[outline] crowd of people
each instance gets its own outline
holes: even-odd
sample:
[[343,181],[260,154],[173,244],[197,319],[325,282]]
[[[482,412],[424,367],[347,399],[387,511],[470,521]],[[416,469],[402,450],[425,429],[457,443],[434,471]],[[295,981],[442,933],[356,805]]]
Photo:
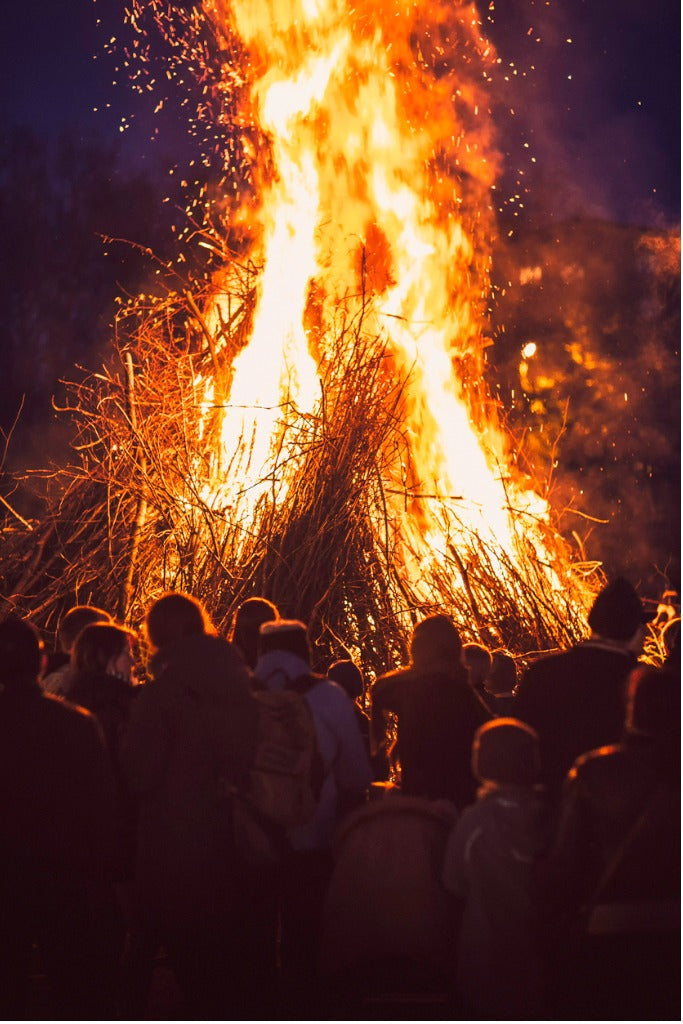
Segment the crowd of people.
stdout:
[[[660,668],[639,662],[647,619],[634,587],[618,578],[599,592],[589,616],[590,636],[570,649],[538,658],[521,672],[510,653],[463,640],[447,614],[429,615],[411,630],[409,664],[368,683],[360,666],[344,658],[315,673],[307,628],[261,596],[248,599],[237,610],[229,639],[217,635],[202,604],[188,593],[170,592],[153,601],[140,637],[99,608],[79,604],[62,616],[56,652],[48,654],[32,622],[12,615],[0,621],[0,989],[4,1020],[36,1017],[35,977],[45,978],[42,1016],[54,1019],[149,1019],[152,979],[162,957],[180,993],[176,1016],[187,1019],[496,1019],[675,1019],[680,1012],[680,657],[677,638]],[[272,719],[293,709],[263,695],[286,694],[311,720],[315,751],[314,803],[307,818],[285,826],[245,815],[266,706]],[[254,825],[268,838],[268,856],[255,856]],[[145,680],[135,675],[144,648]]]

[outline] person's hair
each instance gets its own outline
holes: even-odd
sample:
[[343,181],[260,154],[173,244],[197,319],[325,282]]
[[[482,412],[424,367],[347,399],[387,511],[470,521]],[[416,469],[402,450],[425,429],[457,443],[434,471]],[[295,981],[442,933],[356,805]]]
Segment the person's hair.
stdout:
[[539,736],[533,728],[519,720],[508,717],[501,717],[492,720],[479,727],[475,733],[472,749],[472,771],[476,778],[485,783],[508,784],[524,786],[534,786],[539,782],[541,769]]
[[37,681],[41,667],[43,643],[38,631],[32,623],[15,615],[11,615],[0,622],[0,683],[9,687]]
[[609,639],[626,642],[636,635],[650,617],[645,614],[640,598],[632,585],[624,577],[618,577],[603,588],[596,598],[588,616],[588,623],[594,633]]
[[311,658],[311,652],[305,624],[297,620],[280,620],[263,623],[259,629],[259,654],[265,654],[274,650],[281,650],[294,654],[306,661],[310,666]]
[[468,671],[478,676],[482,683],[487,677],[492,665],[492,656],[488,649],[481,645],[476,643],[466,643],[462,649],[462,661]]
[[412,663],[418,668],[427,668],[432,665],[459,664],[462,647],[460,636],[453,622],[446,614],[435,614],[427,617],[416,625],[413,630],[410,643],[410,654]]
[[486,688],[492,693],[502,694],[512,692],[517,684],[517,673],[516,664],[512,656],[504,652],[499,651],[493,653],[491,660],[491,668],[486,679]]
[[235,617],[232,635],[232,641],[241,651],[248,665],[253,669],[257,663],[259,644],[259,628],[265,622],[277,620],[280,616],[277,607],[265,598],[253,597],[247,599],[238,607]]
[[90,605],[76,605],[65,614],[58,627],[58,640],[60,648],[64,653],[70,653],[79,634],[86,626],[96,622],[112,622],[109,614],[101,608]]
[[103,623],[93,623],[82,630],[77,637],[72,653],[72,667],[79,672],[104,672],[112,659],[117,658],[124,650],[129,641],[135,640],[135,635],[129,630],[118,625]]
[[209,617],[200,601],[187,593],[177,591],[164,594],[153,603],[148,610],[145,622],[146,633],[150,644],[155,650],[162,650],[182,638],[190,636],[213,632]]
[[626,728],[629,732],[658,738],[680,730],[681,702],[680,674],[665,668],[657,668],[650,666],[639,666],[632,671],[628,679],[627,696]]
[[331,664],[327,672],[327,676],[343,688],[350,698],[355,699],[363,695],[364,687],[363,672],[349,659],[340,659]]

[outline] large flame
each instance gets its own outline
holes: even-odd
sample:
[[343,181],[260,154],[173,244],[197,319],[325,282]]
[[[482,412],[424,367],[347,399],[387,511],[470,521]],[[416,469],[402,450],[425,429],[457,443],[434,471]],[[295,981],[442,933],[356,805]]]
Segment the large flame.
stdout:
[[[450,0],[406,5],[387,0],[360,0],[352,6],[337,0],[206,0],[205,9],[218,31],[237,32],[248,54],[251,113],[270,142],[268,169],[260,168],[263,187],[258,209],[249,210],[262,266],[250,340],[234,360],[232,383],[222,422],[223,465],[230,464],[230,479],[213,481],[213,490],[239,487],[253,505],[266,488],[273,492],[272,454],[281,443],[286,410],[311,414],[320,398],[320,346],[338,305],[354,297],[372,298],[373,328],[387,346],[397,372],[407,379],[403,414],[407,454],[386,483],[406,567],[414,581],[466,534],[480,537],[514,561],[520,538],[545,562],[542,527],[549,511],[540,496],[516,482],[503,436],[460,372],[467,365],[475,378],[483,374],[482,304],[488,291],[486,238],[491,216],[490,190],[496,180],[497,162],[484,109],[487,69],[496,56],[482,35],[475,4]],[[220,286],[207,316],[214,329],[227,316]],[[284,468],[278,475],[276,492],[281,499],[293,483]],[[312,293],[316,296],[317,317],[309,316]],[[549,585],[560,586],[548,566]]]

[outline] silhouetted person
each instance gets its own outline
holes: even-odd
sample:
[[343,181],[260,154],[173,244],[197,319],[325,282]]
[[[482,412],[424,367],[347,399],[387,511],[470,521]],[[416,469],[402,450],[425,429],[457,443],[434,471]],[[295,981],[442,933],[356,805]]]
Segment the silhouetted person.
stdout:
[[253,597],[245,600],[238,608],[236,613],[233,627],[232,642],[241,651],[248,666],[253,670],[258,658],[259,629],[262,624],[279,618],[278,608],[271,602],[264,598],[258,597]]
[[554,951],[555,1011],[572,1019],[676,1019],[680,1012],[680,722],[681,708],[680,673],[640,665],[630,676],[624,740],[579,756],[565,783],[554,847],[544,872],[549,946]]
[[270,691],[294,687],[302,692],[313,716],[323,771],[323,782],[317,808],[310,822],[288,832],[291,853],[283,866],[281,894],[281,955],[286,1004],[294,1015],[316,1009],[319,992],[317,988],[317,966],[322,908],[332,864],[332,844],[335,830],[343,816],[362,801],[372,780],[369,757],[360,732],[352,702],[341,687],[326,677],[312,674],[310,648],[306,626],[297,620],[278,620],[261,625],[259,644],[260,654],[255,670],[255,680]]
[[353,702],[357,721],[368,753],[370,752],[370,726],[369,717],[360,703],[364,697],[365,689],[364,679],[362,671],[351,659],[339,659],[329,666],[327,674],[330,679],[342,687]]
[[463,645],[462,654],[462,661],[468,673],[468,681],[476,693],[481,697],[492,665],[492,656],[488,649],[482,645],[472,642]]
[[37,944],[48,982],[49,1015],[57,1019],[107,1019],[113,1015],[117,949],[110,946],[111,932],[102,926],[103,913],[108,915],[113,901],[112,866],[114,781],[100,730],[94,716],[58,698],[42,694],[38,683],[43,647],[36,630],[26,621],[11,617],[0,623],[0,1001],[4,1020],[30,1016],[27,989],[33,943]]
[[455,960],[455,984],[463,1015],[480,1019],[537,1019],[542,1005],[542,970],[536,917],[537,903],[533,870],[545,844],[545,804],[539,789],[540,759],[538,737],[532,728],[513,718],[498,718],[483,725],[476,733],[472,749],[473,772],[481,784],[474,804],[465,809],[450,833],[444,860],[443,881],[448,890],[463,901],[463,913]]
[[117,817],[120,842],[120,879],[132,878],[137,824],[135,805],[120,763],[120,749],[136,693],[134,671],[135,660],[134,651],[135,636],[129,629],[109,623],[97,622],[87,626],[79,633],[72,651],[72,677],[69,699],[93,713],[99,722],[111,760],[117,784]]
[[551,794],[557,794],[567,772],[580,754],[620,739],[623,730],[626,680],[642,648],[645,616],[641,602],[633,587],[625,579],[617,578],[598,594],[588,617],[591,637],[565,652],[545,657],[531,665],[518,685],[516,715],[536,729],[540,737],[543,774]]
[[67,697],[72,677],[71,655],[75,642],[82,629],[95,622],[112,622],[107,612],[95,606],[87,605],[76,605],[64,615],[59,624],[57,635],[59,651],[49,657],[40,684],[44,692]]
[[160,597],[147,611],[146,628],[153,655],[150,664],[153,678],[137,695],[121,751],[122,766],[139,803],[139,829],[135,878],[135,900],[140,934],[152,936],[165,947],[188,1004],[189,1015],[209,1019],[248,1016],[250,1008],[245,1002],[250,976],[242,926],[247,914],[234,846],[229,803],[221,797],[227,784],[243,785],[251,762],[255,740],[256,710],[247,668],[235,646],[210,633],[211,625],[200,601],[177,591]]
[[505,652],[494,652],[492,656],[491,667],[485,682],[482,696],[492,714],[497,717],[516,717],[517,704],[515,690],[517,683],[517,669],[513,658]]
[[474,733],[490,716],[468,682],[467,672],[461,662],[461,642],[457,629],[447,615],[432,615],[416,625],[411,638],[411,666],[378,678],[372,692],[372,727],[376,741],[384,726],[383,714],[390,711],[398,717],[398,752],[401,769],[401,789],[405,794],[430,798],[448,798],[460,809],[475,799],[476,785],[471,770],[471,749]]

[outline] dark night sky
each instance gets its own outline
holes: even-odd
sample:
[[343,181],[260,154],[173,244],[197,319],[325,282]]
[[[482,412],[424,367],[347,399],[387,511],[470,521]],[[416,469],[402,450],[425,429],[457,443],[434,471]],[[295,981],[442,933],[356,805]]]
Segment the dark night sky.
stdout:
[[[673,0],[495,0],[479,0],[480,11],[505,67],[514,64],[503,105],[516,111],[502,116],[501,125],[507,168],[512,180],[521,166],[531,190],[528,215],[553,218],[581,213],[634,223],[660,226],[677,224],[680,219],[680,8]],[[0,92],[0,115],[5,126],[24,122],[44,134],[70,125],[84,135],[118,136],[122,114],[133,125],[120,136],[125,158],[138,166],[167,162],[181,135],[173,138],[173,126],[162,124],[161,142],[150,143],[150,134],[158,122],[151,116],[152,100],[141,105],[123,80],[113,87],[114,61],[103,49],[111,35],[120,35],[122,4],[117,0],[65,0],[39,5],[17,3],[4,12]]]

